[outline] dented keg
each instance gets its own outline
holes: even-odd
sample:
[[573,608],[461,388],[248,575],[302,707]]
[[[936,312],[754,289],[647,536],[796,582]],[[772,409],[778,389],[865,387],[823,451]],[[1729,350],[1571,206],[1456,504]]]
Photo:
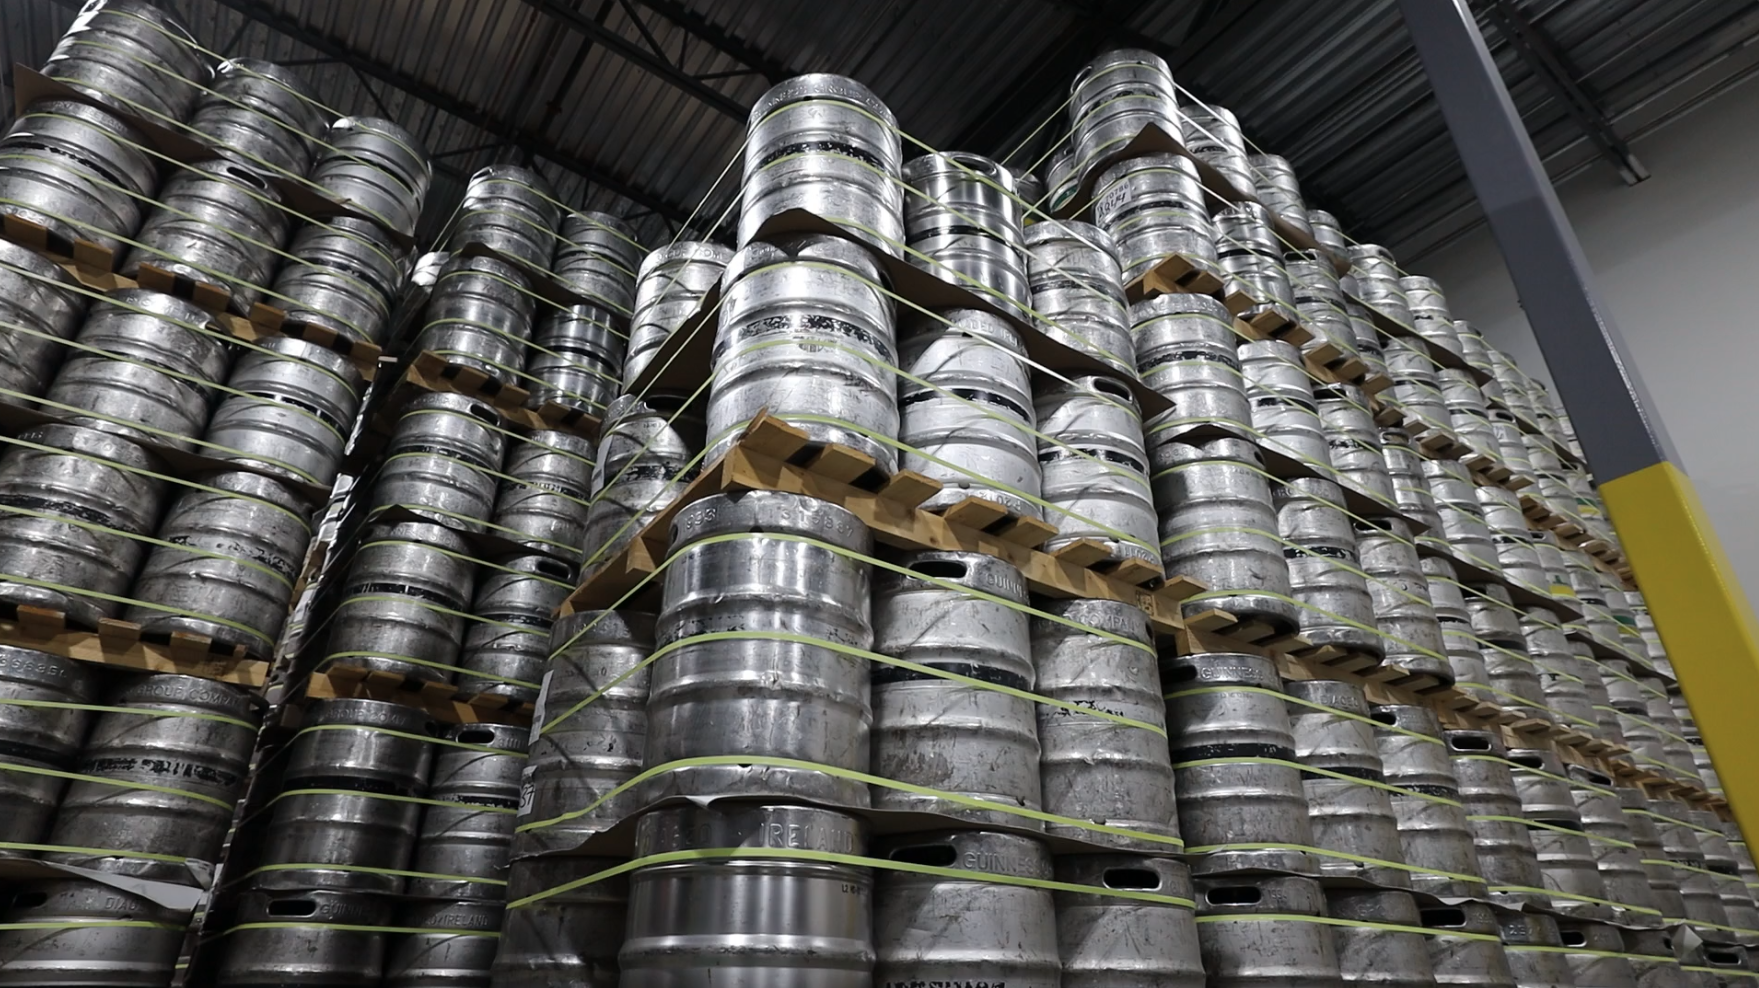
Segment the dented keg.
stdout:
[[1330,443],[1322,426],[1314,396],[1313,383],[1297,349],[1290,344],[1273,339],[1242,343],[1238,349],[1255,432],[1266,448],[1296,459],[1309,469],[1323,476],[1331,475]]
[[544,555],[522,556],[485,566],[469,611],[475,619],[465,633],[455,682],[460,692],[499,695],[535,702],[549,651],[552,615],[574,588],[573,568]]
[[1568,959],[1561,949],[1563,945],[1557,920],[1551,916],[1535,913],[1505,911],[1498,915],[1505,956],[1518,988],[1571,988],[1575,984]]
[[1475,901],[1463,901],[1456,904],[1427,905],[1419,911],[1422,924],[1429,932],[1427,939],[1436,984],[1474,986],[1478,988],[1515,988],[1515,979],[1498,936],[1499,930],[1497,915],[1489,905]]
[[895,116],[876,95],[856,81],[832,74],[803,74],[772,86],[754,105],[749,115],[737,240],[742,247],[753,242],[766,222],[789,209],[805,209],[843,227],[850,235],[893,257],[903,258],[905,191],[900,172],[902,146]]
[[879,868],[874,889],[874,945],[877,955],[873,985],[997,983],[1032,988],[1056,988],[1062,983],[1055,908],[1051,891],[1029,885],[985,881],[982,872],[1041,882],[1053,876],[1053,862],[1047,847],[1030,837],[980,831],[950,831],[889,838],[876,849],[876,856],[902,863],[961,869],[958,877]]
[[261,173],[226,157],[179,166],[158,189],[158,204],[148,214],[119,270],[126,276],[138,278],[145,263],[194,282],[218,283],[230,293],[232,311],[244,315],[261,296],[280,263],[279,253],[289,234],[288,218],[276,190]]
[[289,337],[275,336],[258,341],[253,348],[244,350],[226,381],[227,392],[212,415],[203,438],[206,455],[259,468],[291,479],[326,488],[333,484],[343,458],[346,441],[354,426],[364,383],[357,364],[330,349]]
[[1216,607],[1245,620],[1264,620],[1281,630],[1293,631],[1297,617],[1288,568],[1283,555],[1269,485],[1257,446],[1243,440],[1221,439],[1194,444],[1167,442],[1154,447],[1154,497],[1161,510],[1161,556],[1166,572],[1186,576],[1206,585],[1210,589],[1184,602],[1187,616]]
[[43,74],[119,110],[141,114],[163,124],[185,120],[201,91],[213,75],[204,51],[184,25],[157,6],[138,0],[87,0],[42,67]]
[[192,915],[105,883],[78,878],[65,877],[12,883],[0,898],[0,956],[6,959],[0,970],[0,985],[24,987],[50,985],[157,986],[171,983]]
[[406,889],[410,895],[493,904],[497,910],[488,929],[499,929],[504,888],[497,883],[506,876],[519,801],[529,730],[523,726],[479,723],[450,726],[435,749],[425,805],[410,869],[426,876],[409,878]]
[[1047,384],[1037,391],[1035,404],[1045,517],[1059,532],[1040,548],[1048,553],[1086,538],[1107,547],[1113,560],[1137,560],[1157,570],[1162,562],[1156,547],[1157,515],[1147,475],[1148,462],[1139,407],[1127,386],[1118,378],[1094,376]]
[[393,899],[347,891],[318,889],[265,891],[259,889],[240,894],[234,917],[238,925],[229,931],[215,978],[221,984],[243,988],[289,988],[296,985],[312,988],[373,988],[380,984],[388,934],[382,930],[394,920]]
[[[1178,837],[1173,775],[1165,735],[1166,716],[1152,636],[1145,613],[1133,605],[1111,600],[1045,600],[1039,606],[1049,617],[1033,617],[1029,626],[1037,693],[1070,706],[1036,704],[1044,811],[1053,814],[1169,838]],[[1048,832],[1096,843],[1149,851],[1171,849],[1170,843],[1146,841],[1127,835],[1051,823]],[[1131,719],[1131,724],[1089,714],[1089,710]]]
[[894,302],[884,291],[882,270],[869,251],[845,239],[819,234],[805,234],[747,245],[730,261],[725,275],[708,406],[708,463],[719,457],[760,410],[802,429],[813,441],[842,443],[867,454],[887,473],[896,469],[897,451],[883,440],[897,436],[899,420],[894,377]]
[[696,310],[703,296],[718,284],[734,253],[714,243],[696,241],[677,241],[647,254],[640,264],[636,278],[633,311],[622,378],[623,391],[630,392],[634,383],[668,339]]
[[137,578],[125,619],[138,622],[145,633],[166,634],[177,632],[201,636],[266,657],[274,653],[312,535],[309,507],[285,485],[256,473],[226,472],[203,475],[172,503]]
[[[14,646],[0,646],[0,707],[0,756],[9,764],[20,766],[26,771],[0,769],[0,800],[10,811],[0,819],[0,843],[32,845],[42,842],[68,781],[55,773],[71,768],[95,713],[82,707],[96,701],[97,679],[93,665]],[[31,856],[29,849],[0,848],[0,858]]]
[[1253,422],[1230,313],[1221,303],[1205,295],[1174,293],[1143,300],[1129,309],[1136,342],[1136,358],[1144,384],[1166,398],[1174,409],[1148,421],[1146,439],[1151,448],[1199,426],[1214,426],[1244,437],[1250,434]]
[[[1035,681],[1028,626],[1026,582],[1017,569],[1005,561],[979,552],[912,552],[899,559],[904,572],[886,570],[874,577],[874,650],[914,664],[979,681],[972,683],[896,666],[877,664],[872,668],[872,773],[880,778],[1012,808],[1041,809],[1040,750],[1034,702],[984,685],[988,683],[1032,693]],[[878,808],[940,812],[986,822],[1039,828],[1042,824],[1015,814],[876,784],[870,798]]]
[[397,911],[396,921],[401,928],[423,932],[405,932],[395,938],[388,952],[381,988],[425,988],[432,985],[487,985],[498,944],[497,931],[501,930],[504,908],[500,901],[417,901],[404,903]]
[[1606,892],[1606,898],[1615,904],[1615,921],[1628,926],[1656,926],[1662,917],[1655,911],[1656,903],[1642,859],[1644,855],[1634,842],[1634,835],[1623,811],[1620,796],[1609,777],[1583,766],[1571,765],[1568,769],[1572,793],[1586,834],[1591,838],[1592,849]]
[[[1012,316],[1026,318],[1033,314],[1035,289],[1028,277],[1028,256],[1022,231],[1022,205],[1015,193],[1011,172],[990,159],[964,152],[935,152],[911,159],[903,165],[905,235],[908,243],[907,261],[939,279],[970,291]],[[1053,222],[1035,226],[1035,234],[1049,239],[1054,230],[1036,233],[1042,226],[1061,227]]]
[[705,426],[701,415],[692,409],[688,401],[675,395],[653,394],[642,400],[630,394],[614,399],[601,426],[597,462],[593,465],[592,496],[581,541],[586,571],[591,571],[612,558],[679,497],[695,474]]
[[327,114],[297,74],[273,62],[252,58],[230,58],[218,65],[211,89],[197,97],[188,127],[216,150],[225,150],[246,159],[253,166],[301,179],[312,168],[320,139],[328,132]]
[[1414,890],[1449,897],[1486,895],[1465,807],[1460,802],[1459,786],[1435,713],[1426,707],[1410,705],[1374,706],[1371,716],[1380,726],[1375,730],[1387,783],[1406,791],[1392,793],[1393,809],[1398,820],[1405,863],[1418,870],[1411,873]]
[[307,323],[323,326],[353,341],[379,344],[389,335],[392,310],[398,300],[407,266],[407,252],[385,231],[372,221],[348,216],[334,216],[321,223],[311,223],[295,233],[286,251],[290,256],[282,266],[267,296],[287,313],[289,323]]
[[329,622],[326,662],[396,673],[424,680],[451,681],[461,647],[474,567],[469,545],[452,529],[424,522],[403,522],[372,526],[365,531],[341,583],[341,598]]
[[1094,221],[1114,240],[1123,283],[1133,282],[1174,254],[1183,257],[1192,267],[1220,278],[1222,271],[1217,254],[1215,225],[1210,218],[1196,167],[1189,159],[1174,154],[1149,154],[1114,163],[1100,174],[1094,188]]
[[423,327],[408,348],[413,352],[431,351],[449,363],[475,368],[504,385],[518,384],[534,325],[537,297],[530,291],[528,275],[516,266],[493,257],[452,254],[432,287],[423,316]]
[[899,366],[917,381],[899,377],[901,467],[941,481],[942,487],[921,504],[928,510],[947,508],[972,495],[991,500],[1024,517],[1041,517],[1041,474],[1034,431],[1036,422],[1029,370],[1019,334],[1010,323],[996,315],[978,309],[947,309],[929,313],[907,312],[900,322]]
[[[561,220],[553,272],[559,281],[590,301],[603,304],[626,326],[635,306],[636,279],[647,254],[629,223],[605,213],[590,211],[568,211]],[[718,269],[703,286],[718,280]],[[724,248],[716,248],[723,256],[728,255]]]
[[1316,863],[1306,852],[1290,849],[1262,849],[1234,846],[1266,843],[1281,847],[1313,845],[1301,773],[1294,763],[1294,740],[1273,661],[1259,656],[1240,654],[1209,654],[1161,658],[1161,681],[1167,691],[1169,742],[1175,773],[1180,831],[1188,846],[1214,849],[1192,863],[1198,875],[1254,867],[1312,874]]
[[1382,655],[1381,637],[1377,629],[1373,606],[1357,555],[1354,535],[1343,506],[1343,491],[1333,482],[1309,478],[1298,478],[1283,481],[1273,489],[1273,501],[1278,511],[1278,525],[1295,599],[1301,605],[1297,615],[1301,634],[1316,645],[1330,645],[1379,660]]
[[603,418],[605,408],[619,391],[620,369],[624,365],[626,342],[619,317],[611,310],[595,303],[546,308],[537,321],[522,373],[532,393],[527,403],[534,408],[549,402]]
[[1125,376],[1137,378],[1136,347],[1115,243],[1107,232],[1086,222],[1053,220],[1034,224],[1023,239],[1027,251],[1031,317],[1046,336],[1103,362]]
[[412,135],[391,121],[369,117],[344,117],[333,123],[327,136],[329,147],[322,152],[310,176],[311,182],[393,231],[412,237],[432,182],[433,169],[425,151]]
[[191,451],[205,430],[216,395],[213,386],[226,377],[233,350],[229,337],[212,326],[212,315],[190,302],[144,289],[118,289],[94,303],[74,342],[81,348],[65,362],[43,400],[48,410],[68,415],[70,422]]
[[1196,880],[1199,939],[1208,988],[1273,988],[1277,986],[1325,988],[1341,984],[1339,961],[1335,951],[1332,928],[1312,920],[1325,916],[1325,896],[1317,880],[1302,877],[1249,875]]
[[1373,625],[1380,633],[1386,661],[1415,674],[1433,676],[1439,682],[1452,684],[1456,674],[1448,659],[1447,646],[1409,526],[1401,519],[1387,518],[1373,523],[1354,521],[1355,547],[1372,605]]
[[566,886],[572,886],[520,907],[507,909],[489,980],[490,988],[550,988],[562,984],[593,986],[614,984],[618,978],[617,958],[626,921],[628,878],[623,875],[577,885],[573,883],[620,865],[618,859],[583,857],[547,857],[514,860],[508,874],[507,898],[510,903]]
[[[870,674],[878,669],[867,659],[842,650],[872,648],[869,565],[846,553],[871,554],[871,534],[854,514],[828,502],[780,492],[755,491],[699,499],[676,514],[655,643],[667,652],[653,665],[646,758],[649,769],[683,758],[737,754],[753,758],[752,764],[680,768],[654,779],[653,794],[787,794],[847,805],[867,805],[867,785],[810,769],[765,765],[770,759],[797,759],[861,773],[870,765]],[[760,669],[764,691],[750,696],[740,689]],[[747,632],[753,637],[716,640],[722,632]],[[805,704],[816,712],[809,721],[797,716]]]
[[321,888],[374,892],[400,892],[404,886],[404,876],[374,871],[360,871],[347,867],[369,862],[376,868],[404,869],[414,849],[423,807],[419,801],[397,798],[423,796],[439,729],[419,708],[384,701],[352,699],[318,700],[309,707],[285,757],[284,794],[277,799],[260,849],[260,864],[282,866],[253,876],[257,889]]
[[448,392],[423,394],[409,402],[393,430],[367,499],[373,508],[396,505],[448,525],[471,531],[481,531],[493,510],[502,465],[505,436],[498,410],[477,398]]
[[544,429],[529,431],[517,437],[507,452],[492,519],[499,534],[515,540],[533,551],[548,553],[573,563],[579,560],[586,535],[595,452],[593,441],[569,431]]
[[473,242],[546,272],[557,247],[557,229],[563,210],[547,180],[535,170],[505,163],[483,167],[470,176],[452,223],[448,245],[455,251]]
[[177,884],[191,883],[193,867],[214,867],[233,818],[234,805],[243,793],[257,728],[257,709],[245,691],[210,680],[174,674],[153,674],[123,684],[106,698],[107,711],[97,717],[75,768],[85,778],[74,780],[64,795],[46,843],[69,849],[45,854],[45,860]]
[[46,99],[31,103],[0,140],[0,212],[41,225],[52,235],[68,243],[84,238],[118,253],[139,228],[144,214],[142,201],[153,194],[159,184],[156,163],[147,150],[146,136],[127,120],[84,102]]
[[1422,918],[1416,901],[1408,892],[1374,890],[1328,889],[1325,896],[1326,914],[1333,919],[1364,924],[1332,926],[1332,935],[1343,981],[1347,984],[1371,984],[1402,988],[1415,988],[1437,984],[1425,935],[1417,931]]
[[[619,954],[623,988],[647,988],[684,983],[725,985],[734,988],[785,985],[866,988],[874,984],[875,940],[899,946],[899,938],[875,935],[873,923],[883,909],[869,869],[800,857],[710,857],[644,866],[631,873],[626,938]],[[867,851],[867,825],[859,818],[815,808],[746,803],[730,809],[689,806],[665,808],[643,815],[635,831],[636,858],[700,849],[753,848],[860,855]],[[1045,921],[1054,957],[1055,933],[1048,914]]]
[[0,404],[20,405],[45,391],[64,358],[75,353],[66,343],[75,335],[84,317],[87,301],[71,275],[38,251],[0,240]]
[[59,610],[88,627],[96,627],[100,618],[119,616],[136,568],[146,552],[142,540],[153,533],[166,492],[166,482],[155,477],[165,469],[157,457],[121,437],[72,425],[50,423],[23,430],[0,458],[0,602]]
[[1319,857],[1322,875],[1361,878],[1389,888],[1409,888],[1410,880],[1407,871],[1370,862],[1403,862],[1403,853],[1388,792],[1379,786],[1385,777],[1362,690],[1354,685],[1332,680],[1285,680],[1284,687],[1291,697],[1287,707],[1294,735],[1296,760],[1310,768],[1324,771],[1305,774],[1303,781],[1315,846],[1341,855]]
[[1059,950],[1063,969],[1062,988],[1125,988],[1146,983],[1162,988],[1205,988],[1205,979],[1193,910],[1186,905],[1107,894],[1103,890],[1145,893],[1190,900],[1194,897],[1189,872],[1183,863],[1166,858],[1086,854],[1057,856],[1054,876],[1060,883],[1095,887],[1093,894],[1061,888],[1054,893]]
[[551,655],[533,722],[534,735],[522,787],[519,822],[531,827],[517,837],[516,853],[572,848],[588,837],[615,824],[641,805],[639,791],[620,788],[641,771],[645,752],[651,668],[646,663],[653,646],[653,615],[630,611],[580,611],[557,620],[551,634]]
[[1494,900],[1514,908],[1545,906],[1544,879],[1529,830],[1522,817],[1522,806],[1507,760],[1508,750],[1496,732],[1475,730],[1447,730],[1445,739],[1459,786],[1459,792],[1475,842],[1480,869]]
[[1396,506],[1397,498],[1383,453],[1380,432],[1374,422],[1366,393],[1354,385],[1340,384],[1315,390],[1316,406],[1329,448],[1328,460],[1341,480],[1388,508]]

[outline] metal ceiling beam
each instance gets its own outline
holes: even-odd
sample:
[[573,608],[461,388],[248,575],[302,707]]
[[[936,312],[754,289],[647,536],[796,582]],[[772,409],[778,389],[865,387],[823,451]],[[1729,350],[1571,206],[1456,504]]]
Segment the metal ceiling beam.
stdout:
[[1576,80],[1576,75],[1566,58],[1543,29],[1526,16],[1512,0],[1491,0],[1486,9],[1492,21],[1541,81],[1564,106],[1571,117],[1610,162],[1627,185],[1634,185],[1648,178],[1650,174],[1631,151],[1604,111]]
[[635,0],[638,4],[660,14],[691,35],[726,55],[755,70],[773,84],[803,73],[768,54],[749,42],[729,32],[676,0]]
[[742,104],[662,58],[642,44],[596,21],[560,0],[521,0],[528,6],[543,13],[561,25],[593,41],[609,51],[743,125],[749,114],[750,107]]
[[[487,111],[402,71],[383,64],[349,46],[346,42],[321,32],[275,10],[259,0],[213,0],[226,7],[358,71],[402,91],[491,135],[505,133],[505,122]],[[587,178],[591,182],[678,222],[688,221],[690,211],[634,184],[630,181],[576,155],[529,131],[517,130],[506,136],[507,142]]]

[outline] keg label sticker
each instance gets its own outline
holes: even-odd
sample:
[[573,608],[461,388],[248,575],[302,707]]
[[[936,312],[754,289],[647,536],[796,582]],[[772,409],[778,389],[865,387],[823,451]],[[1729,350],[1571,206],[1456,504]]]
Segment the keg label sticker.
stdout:
[[533,710],[531,731],[528,740],[528,750],[535,747],[546,722],[545,709],[554,669],[546,669],[543,676]]
[[[528,764],[522,773],[520,794],[516,817],[527,817],[531,815],[535,802],[535,791],[534,766]],[[542,721],[541,717],[534,718],[533,733],[533,744]]]

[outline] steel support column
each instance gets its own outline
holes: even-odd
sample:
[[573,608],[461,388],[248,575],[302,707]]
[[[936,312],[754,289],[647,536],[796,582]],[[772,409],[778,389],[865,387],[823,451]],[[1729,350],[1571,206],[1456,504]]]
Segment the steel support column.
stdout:
[[1759,832],[1759,728],[1751,700],[1759,694],[1759,625],[1684,471],[1598,294],[1591,271],[1465,0],[1400,0],[1401,9],[1462,161],[1513,279],[1519,297],[1600,487],[1738,819]]

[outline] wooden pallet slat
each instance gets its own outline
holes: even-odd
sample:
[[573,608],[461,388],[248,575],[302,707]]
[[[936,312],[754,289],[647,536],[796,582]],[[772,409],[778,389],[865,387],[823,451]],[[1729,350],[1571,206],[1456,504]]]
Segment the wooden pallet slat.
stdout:
[[389,672],[336,663],[310,674],[301,692],[304,699],[357,698],[399,703],[421,709],[441,722],[451,724],[496,723],[525,727],[531,724],[535,711],[532,703],[501,695],[462,693],[452,684]]

